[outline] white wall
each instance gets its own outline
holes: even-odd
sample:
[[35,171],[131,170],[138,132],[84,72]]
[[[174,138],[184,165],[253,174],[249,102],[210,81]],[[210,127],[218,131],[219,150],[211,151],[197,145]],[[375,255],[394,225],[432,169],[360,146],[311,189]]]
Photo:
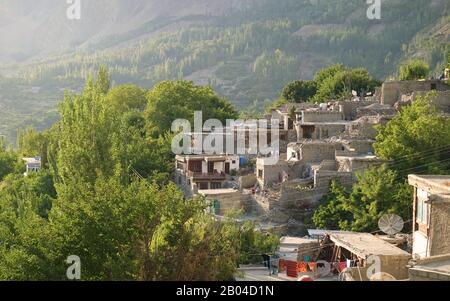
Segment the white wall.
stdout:
[[423,258],[428,257],[429,251],[428,253],[427,246],[427,239],[425,235],[420,232],[416,231],[413,236],[413,256],[417,256],[421,258]]

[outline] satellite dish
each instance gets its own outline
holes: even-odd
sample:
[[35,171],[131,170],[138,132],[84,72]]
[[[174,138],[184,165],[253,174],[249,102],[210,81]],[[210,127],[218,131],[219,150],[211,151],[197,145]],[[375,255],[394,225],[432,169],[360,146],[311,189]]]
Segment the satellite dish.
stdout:
[[390,236],[393,236],[398,233],[402,231],[404,226],[404,222],[402,218],[399,216],[395,214],[387,214],[383,216],[379,219],[378,225],[380,230],[386,234]]

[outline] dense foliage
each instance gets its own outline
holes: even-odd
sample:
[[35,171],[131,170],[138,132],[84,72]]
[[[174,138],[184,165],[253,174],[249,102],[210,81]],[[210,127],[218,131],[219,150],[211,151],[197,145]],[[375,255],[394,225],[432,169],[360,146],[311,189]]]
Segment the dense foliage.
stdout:
[[[165,131],[167,126],[151,114],[154,105],[167,108],[177,102],[184,106],[182,110],[174,111],[171,117],[180,118],[192,115],[194,109],[204,106],[211,108],[210,117],[223,118],[236,114],[229,103],[214,95],[210,89],[196,86],[188,82],[163,83],[148,93],[140,87],[129,85],[112,87],[106,68],[101,69],[96,79],[90,77],[82,94],[67,93],[59,108],[60,120],[50,129],[42,133],[29,129],[20,133],[18,152],[6,150],[2,143],[0,150],[0,280],[66,280],[67,258],[76,254],[81,260],[81,280],[232,280],[239,263],[248,261],[254,253],[266,252],[273,247],[262,240],[263,235],[247,224],[242,226],[230,221],[220,223],[207,213],[208,204],[202,199],[185,200],[183,194],[169,178],[174,163],[170,148],[170,135]],[[24,177],[22,168],[18,161],[19,156],[34,156],[43,154],[43,170]],[[276,237],[269,235],[269,242],[276,243]]]
[[346,67],[341,64],[337,64],[322,69],[317,72],[313,81],[294,81],[285,86],[282,93],[281,100],[278,104],[282,104],[283,100],[287,102],[296,103],[309,101],[314,102],[326,102],[332,100],[348,99],[352,98],[353,91],[359,95],[364,96],[368,93],[374,93],[376,87],[382,84],[373,78],[366,69],[362,68],[351,69]]
[[410,61],[400,66],[399,75],[400,80],[418,80],[427,79],[431,71],[430,68],[426,62],[422,60],[415,59],[415,60]]
[[308,102],[317,92],[317,85],[315,81],[294,81],[285,86],[282,92],[282,97],[289,102],[294,103]]

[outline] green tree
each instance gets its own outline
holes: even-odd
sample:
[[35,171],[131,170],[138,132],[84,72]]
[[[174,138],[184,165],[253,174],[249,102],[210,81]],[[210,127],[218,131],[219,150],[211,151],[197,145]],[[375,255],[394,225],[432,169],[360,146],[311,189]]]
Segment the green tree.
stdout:
[[2,181],[4,177],[14,172],[18,169],[17,156],[13,151],[7,149],[5,144],[5,140],[0,136],[0,182]]
[[[142,98],[135,107],[134,95],[143,95],[134,87],[121,87],[106,92],[107,80],[103,80],[101,85],[90,76],[81,95],[66,94],[60,106],[60,121],[42,135],[28,130],[23,136],[22,150],[27,153],[40,151],[42,145],[47,145],[48,163],[41,172],[25,177],[13,174],[6,177],[0,188],[0,279],[29,280],[66,280],[67,256],[76,255],[82,259],[82,280],[232,280],[240,257],[239,227],[232,222],[220,223],[206,213],[206,203],[203,199],[185,200],[181,191],[169,180],[173,159],[170,148],[171,136],[163,133],[156,138],[148,134],[149,122],[144,114]],[[191,107],[207,105],[208,116],[229,116],[228,104],[216,96],[207,88],[192,86]],[[196,99],[200,94],[204,99]],[[121,104],[111,107],[111,103]]]
[[433,104],[432,100],[435,94],[432,92],[427,95],[419,97],[411,106],[406,107],[398,114],[384,127],[379,127],[378,134],[374,147],[377,155],[386,160],[393,160],[392,168],[397,169],[400,176],[405,176],[410,173],[447,174],[450,170],[450,162],[448,162],[449,151],[447,146],[450,145],[450,120],[444,117]]
[[98,75],[95,82],[95,90],[103,94],[107,94],[111,87],[111,80],[109,71],[107,66],[103,65],[101,65],[98,71]]
[[310,101],[308,100],[315,95],[317,91],[317,86],[315,81],[294,81],[285,86],[282,92],[282,97],[288,101],[292,103],[298,103]]
[[234,107],[227,101],[217,96],[211,88],[207,87],[196,86],[192,82],[182,81],[166,81],[158,84],[147,94],[148,102],[148,106],[146,112],[147,123],[151,134],[154,138],[171,130],[172,123],[177,119],[187,119],[193,124],[195,111],[202,111],[204,121],[214,118],[220,120],[225,125],[226,119],[238,119],[238,114]]
[[255,225],[252,221],[249,221],[240,226],[239,232],[239,240],[240,244],[239,249],[240,256],[239,257],[239,263],[244,264],[254,264],[262,262],[261,254],[272,254],[277,248],[279,244],[279,237],[273,234],[255,230]]
[[359,95],[363,96],[369,92],[374,92],[376,87],[380,85],[378,81],[371,77],[367,70],[362,68],[350,69],[347,68],[342,65],[333,65],[318,72],[315,77],[315,80],[317,84],[317,92],[313,99],[315,101],[320,102],[324,102],[336,99],[347,99],[352,97],[352,90],[356,91]]
[[143,111],[147,107],[146,91],[138,86],[129,84],[117,86],[111,89],[107,95],[106,99],[107,105],[114,113],[118,114],[122,114],[131,110]]
[[415,59],[401,65],[399,69],[399,76],[400,80],[406,81],[407,80],[415,80],[426,79],[429,75],[431,71],[429,65],[424,61],[419,59]]
[[330,193],[325,196],[320,202],[319,208],[315,211],[312,220],[315,226],[320,229],[347,229],[352,222],[353,217],[351,213],[345,207],[346,200],[348,199],[349,195],[344,188],[338,181],[332,181],[331,186]]
[[357,175],[357,181],[349,193],[337,182],[332,183],[331,193],[322,200],[320,206],[313,216],[313,221],[316,227],[328,229],[343,230],[362,232],[370,232],[378,230],[378,221],[384,215],[390,213],[398,214],[406,221],[410,220],[412,213],[412,192],[407,183],[398,181],[398,176],[396,172],[387,168],[385,165],[380,167],[372,168],[364,172]]

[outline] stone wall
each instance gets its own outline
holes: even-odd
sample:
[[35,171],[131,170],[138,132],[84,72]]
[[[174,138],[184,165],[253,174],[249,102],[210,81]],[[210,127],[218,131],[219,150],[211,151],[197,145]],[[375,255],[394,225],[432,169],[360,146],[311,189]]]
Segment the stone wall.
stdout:
[[[397,280],[407,280],[409,277],[408,269],[408,265],[410,258],[405,256],[380,256],[381,262],[381,272],[386,273],[393,276]],[[367,275],[368,269],[371,267],[367,266],[362,268],[347,268],[345,271],[351,275],[351,279],[355,281],[369,281]]]
[[321,162],[325,160],[335,160],[335,152],[338,150],[342,150],[342,145],[339,143],[304,143],[301,148],[301,160],[304,164],[317,162]]
[[374,153],[374,150],[373,145],[374,141],[372,140],[352,140],[347,143],[345,143],[345,145],[348,149],[353,151],[357,153],[358,154],[363,154]]
[[364,107],[377,103],[376,101],[341,101],[337,102],[337,106],[342,106],[343,110],[344,118],[346,120],[352,120],[356,118],[357,113],[357,109],[361,107]]
[[432,203],[431,210],[431,228],[430,239],[431,243],[430,248],[431,256],[446,254],[450,253],[450,203],[446,202],[439,202],[437,201]]
[[347,187],[351,186],[354,182],[355,182],[356,178],[353,172],[347,172],[329,171],[325,171],[319,170],[315,172],[314,181],[314,187],[317,189],[321,189],[321,190],[329,188],[332,181],[335,180],[339,180],[341,184]]
[[445,91],[450,90],[450,86],[439,80],[427,80],[425,81],[397,81],[385,82],[382,87],[381,96],[381,104],[387,104],[393,106],[397,102],[401,100],[402,95],[406,94],[410,94],[414,92],[421,91],[432,91],[430,90]]
[[434,272],[425,270],[418,268],[411,268],[409,271],[409,280],[412,281],[450,281],[450,275],[441,274]]
[[327,139],[332,137],[336,137],[345,132],[346,128],[346,124],[331,124],[333,123],[328,124],[324,123],[326,124],[316,124],[311,127],[314,127],[314,132],[310,133],[310,137],[306,137],[306,133],[304,133],[304,126],[297,126],[298,134],[296,135],[302,139],[308,138],[313,139]]
[[220,211],[219,216],[223,216],[230,211],[235,210],[240,210],[245,208],[245,204],[250,201],[251,196],[240,193],[238,191],[234,193],[227,193],[207,196],[206,198],[209,202],[213,202],[215,200],[219,201],[220,207]]
[[248,189],[252,188],[256,185],[257,181],[257,178],[255,174],[252,174],[248,175],[239,177],[239,186],[241,190],[244,189]]
[[444,255],[436,256],[423,259],[419,260],[420,261],[415,262],[413,267],[409,269],[409,277],[410,281],[450,281],[450,273],[440,272],[440,273],[434,270],[429,268],[428,265],[435,266],[443,265],[442,266],[448,265],[450,258],[449,254]]
[[[438,109],[446,113],[450,113],[450,90],[446,91],[441,91],[435,92],[438,94],[434,97],[432,97],[432,102],[435,104]],[[422,92],[414,92],[412,96],[412,101],[416,100],[418,96],[423,96],[427,94],[428,93]]]
[[302,122],[306,123],[313,122],[332,122],[344,120],[344,115],[342,112],[328,111],[303,111],[302,114]]
[[389,115],[396,115],[397,111],[393,106],[389,105],[382,105],[377,103],[366,107],[361,107],[357,109],[357,114],[356,118],[367,116]]
[[346,134],[352,138],[367,139],[375,139],[377,135],[377,131],[375,128],[376,125],[384,125],[388,123],[392,118],[391,116],[366,116],[362,117],[348,125],[347,124],[346,130]]
[[[258,159],[256,169],[257,180],[261,187],[265,187],[270,184],[276,182],[280,182],[281,172],[288,172],[289,168],[287,164],[284,160],[280,159],[279,164],[271,165],[265,165],[263,159]],[[262,178],[260,174],[262,170]]]

